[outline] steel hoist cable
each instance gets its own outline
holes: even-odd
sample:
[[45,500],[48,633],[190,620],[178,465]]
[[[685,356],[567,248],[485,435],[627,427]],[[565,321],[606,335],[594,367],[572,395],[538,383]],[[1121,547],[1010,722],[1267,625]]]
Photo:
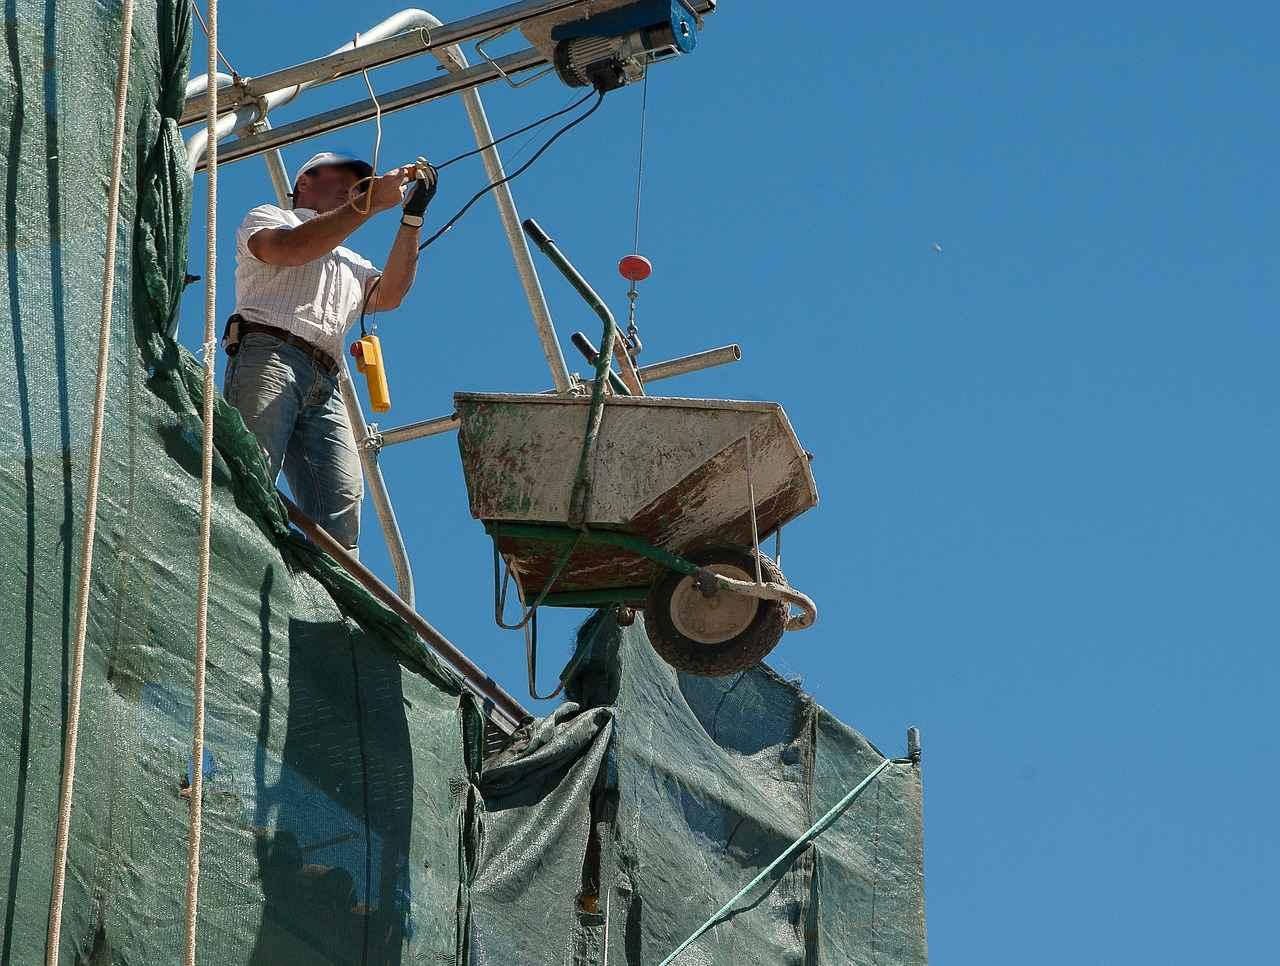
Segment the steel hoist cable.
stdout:
[[649,75],[646,71],[642,87],[642,98],[639,131],[639,138],[635,200],[633,254],[639,254],[639,244],[641,217],[641,205],[646,139],[647,117],[647,103]]
[[76,613],[68,691],[64,755],[58,807],[45,961],[48,966],[58,966],[60,955],[60,942],[75,775],[89,605],[97,515],[107,389],[119,211],[134,14],[134,0],[122,0],[121,49],[116,82],[114,124],[107,208],[105,259],[99,324],[95,393],[86,489],[81,564],[76,596]]
[[634,213],[634,222],[632,256],[623,259],[619,266],[620,270],[629,283],[627,294],[628,304],[628,323],[626,332],[625,349],[633,361],[638,357],[643,348],[636,322],[638,293],[637,282],[648,275],[648,268],[637,275],[627,267],[627,262],[637,262],[643,266],[648,266],[648,261],[639,252],[642,206],[642,193],[646,144],[648,87],[649,75],[646,70],[643,85],[639,125]]
[[[241,76],[223,54],[219,48],[214,43],[214,49],[216,50],[218,58],[221,61],[233,78],[239,79]],[[192,9],[196,16],[207,38],[209,35],[209,26],[200,10],[198,5],[194,1],[191,5]],[[214,77],[212,71],[208,77]]]

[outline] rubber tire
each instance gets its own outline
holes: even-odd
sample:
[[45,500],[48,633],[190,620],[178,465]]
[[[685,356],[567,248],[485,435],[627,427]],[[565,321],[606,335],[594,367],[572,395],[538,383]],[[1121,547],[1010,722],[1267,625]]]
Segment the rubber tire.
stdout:
[[[751,624],[736,636],[720,644],[707,644],[692,640],[677,630],[670,616],[670,603],[676,588],[686,575],[669,570],[655,585],[647,599],[644,611],[645,625],[653,648],[667,663],[678,670],[701,676],[724,676],[754,667],[777,645],[784,631],[787,613],[786,605],[779,601],[763,600]],[[755,577],[755,553],[747,548],[722,546],[704,549],[687,555],[689,561],[701,567],[728,563]],[[786,583],[780,570],[769,558],[760,555],[761,573],[766,582]]]

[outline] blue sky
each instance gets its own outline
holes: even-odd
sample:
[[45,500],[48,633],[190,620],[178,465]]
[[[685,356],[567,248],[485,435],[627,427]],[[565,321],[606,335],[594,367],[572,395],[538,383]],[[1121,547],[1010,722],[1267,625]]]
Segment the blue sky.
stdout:
[[[1277,744],[1276,572],[1280,569],[1276,376],[1280,248],[1277,244],[1277,7],[1264,4],[957,4],[771,6],[723,0],[694,55],[652,73],[641,249],[656,265],[639,302],[647,362],[737,340],[743,362],[665,384],[672,394],[780,400],[814,460],[822,504],[785,531],[784,569],[823,609],[816,628],[786,637],[771,662],[887,751],[901,751],[908,724],[924,731],[927,906],[932,960],[940,964],[1253,963],[1275,960]],[[411,299],[381,322],[395,406],[384,426],[449,413],[454,390],[539,390],[550,384],[491,202],[483,202],[425,258]],[[468,512],[455,439],[440,436],[388,449],[382,461],[414,562],[421,611],[517,695],[524,695],[522,640],[492,626],[491,546]],[[630,249],[640,91],[623,89],[514,185],[521,213],[538,218],[621,315],[626,291],[613,266]],[[255,74],[326,52],[398,8],[317,0],[264,33],[263,19],[223,6],[222,48],[241,73]],[[446,158],[471,146],[461,104],[449,100],[384,119],[383,168],[421,154]],[[263,165],[252,159],[221,171],[219,313],[233,310],[233,230],[246,209],[271,197]],[[572,93],[550,78],[521,90],[485,89],[499,134],[570,101]],[[428,221],[437,225],[485,182],[474,161],[448,169]],[[542,272],[561,336],[598,324],[562,281]],[[543,687],[553,680],[580,612],[546,618]],[[359,79],[312,92],[281,112],[281,121],[363,97]],[[285,151],[290,168],[324,145],[371,151],[372,124]],[[395,229],[390,213],[357,233],[353,246],[380,262]],[[383,92],[434,72],[426,59],[372,74]],[[391,580],[371,507],[365,507],[364,559]],[[184,299],[183,341],[198,344],[203,294],[195,285]],[[192,270],[201,273],[204,191],[198,183],[192,230]],[[483,9],[471,0],[435,6],[444,21]]]

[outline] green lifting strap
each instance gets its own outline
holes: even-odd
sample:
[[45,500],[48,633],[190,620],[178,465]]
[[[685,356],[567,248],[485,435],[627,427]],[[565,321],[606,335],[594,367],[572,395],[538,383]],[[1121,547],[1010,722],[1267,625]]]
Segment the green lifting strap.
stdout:
[[883,771],[898,760],[885,758],[870,773],[800,837],[735,895],[662,961],[661,966],[669,966],[690,946],[701,936],[715,926],[730,909],[773,871],[828,829],[834,822],[872,782]]

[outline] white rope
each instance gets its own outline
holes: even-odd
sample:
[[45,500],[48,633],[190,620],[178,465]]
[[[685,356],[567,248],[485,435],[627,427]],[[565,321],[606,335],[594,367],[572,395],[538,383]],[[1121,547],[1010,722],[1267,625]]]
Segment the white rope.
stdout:
[[[379,159],[382,136],[382,110],[369,76],[368,70],[364,69],[362,73],[370,98],[375,108],[375,118],[376,132],[372,156],[372,169],[373,173],[371,177],[362,179],[351,189],[350,198],[353,208],[363,215],[371,214],[373,201],[372,196],[373,180],[377,178],[379,171]],[[366,182],[368,186],[365,192],[366,198],[366,205],[362,209],[355,200],[355,189]],[[358,32],[353,38],[352,50],[360,45],[360,34]]]
[[106,245],[99,331],[95,402],[91,435],[79,581],[77,588],[76,621],[72,650],[63,767],[56,832],[48,933],[45,960],[47,966],[58,966],[76,760],[77,746],[98,498],[111,331],[112,302],[114,293],[116,248],[130,62],[134,0],[124,0],[122,9],[121,50],[117,76],[111,171],[107,209]]
[[[205,280],[205,326],[203,350],[204,375],[202,417],[203,421],[200,530],[193,691],[192,779],[190,785],[190,802],[183,966],[195,966],[202,821],[208,606],[211,560],[212,480],[214,437],[214,371],[216,359],[216,250],[218,147],[216,132],[218,94],[216,85],[210,85],[207,97],[207,171],[208,181]],[[217,0],[208,0],[208,75],[213,78],[217,65]]]

